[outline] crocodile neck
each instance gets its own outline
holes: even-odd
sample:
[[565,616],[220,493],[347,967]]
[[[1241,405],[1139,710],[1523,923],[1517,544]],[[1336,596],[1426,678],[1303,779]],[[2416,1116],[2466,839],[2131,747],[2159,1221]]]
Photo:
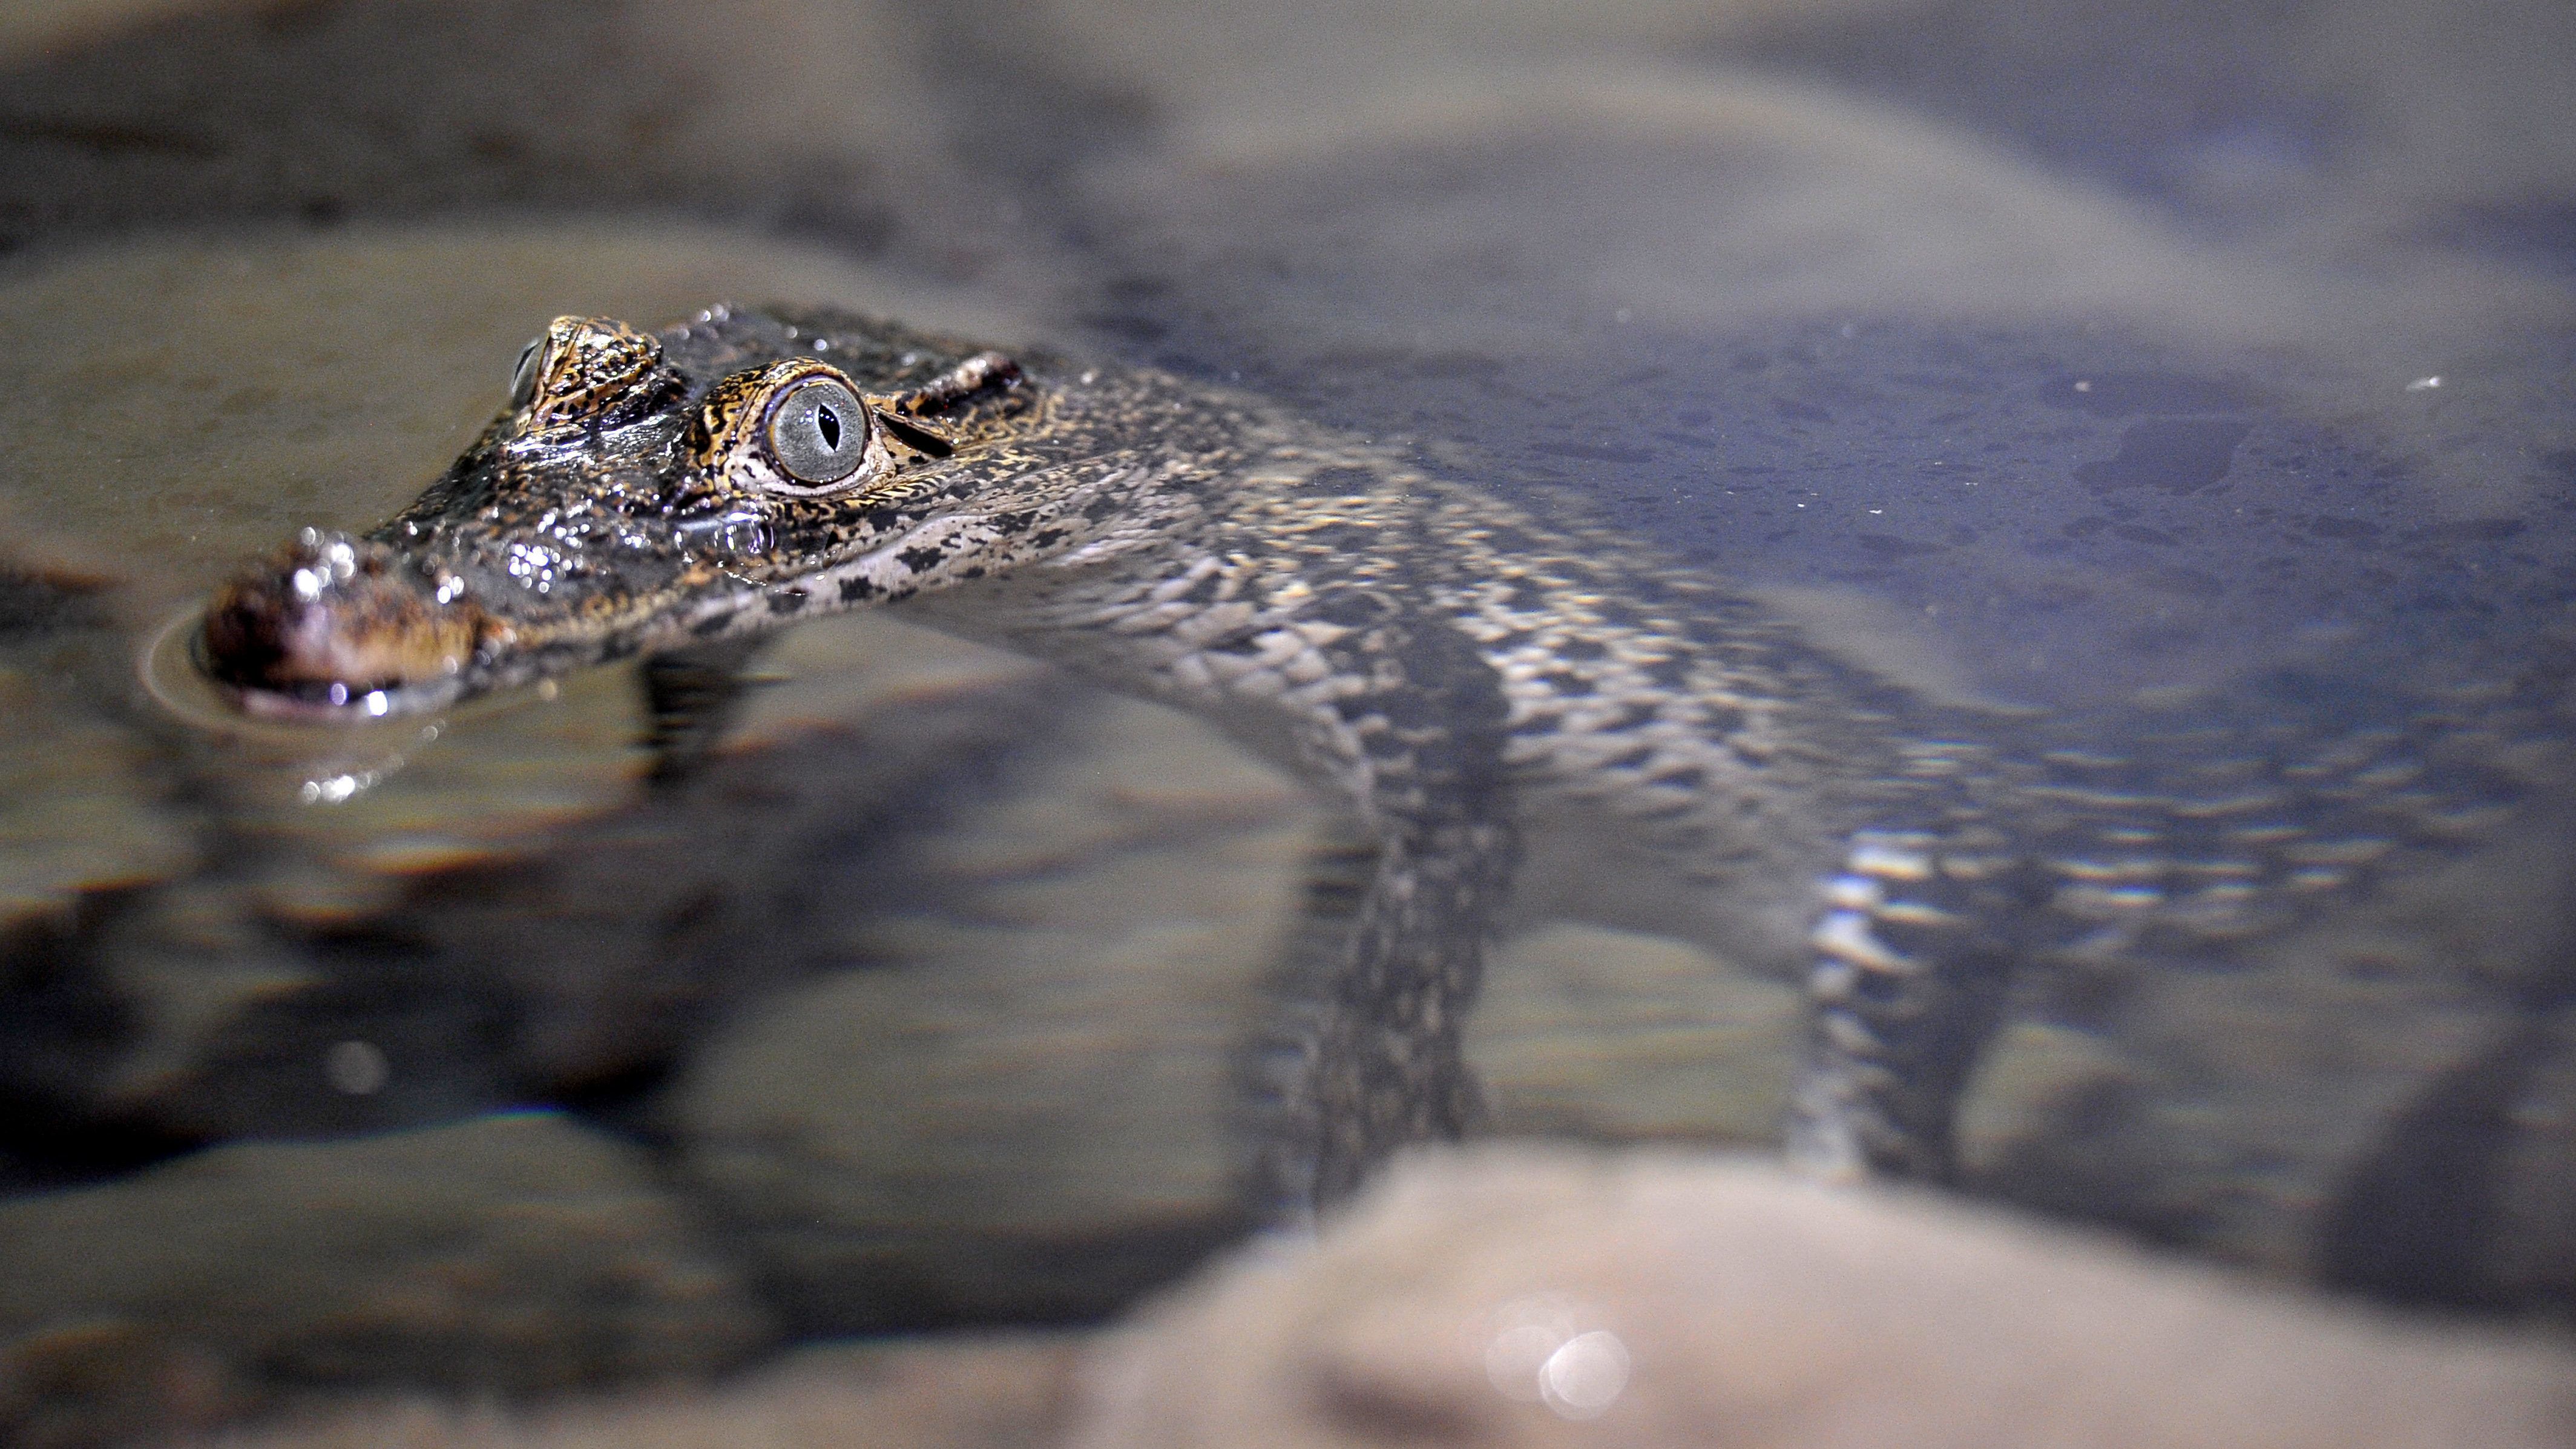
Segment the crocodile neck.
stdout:
[[[1665,569],[1627,542],[1554,530],[1476,490],[1422,474],[1389,451],[1300,429],[1246,404],[1235,437],[1241,450],[1226,471],[1183,475],[1154,493],[1151,525],[1106,546],[908,601],[902,607],[936,626],[1047,658],[1109,687],[1196,712],[1384,833],[1424,813],[1409,774],[1489,748],[1506,816],[1575,812],[1673,862],[1693,886],[1724,889],[1730,946],[1756,964],[1794,970],[1816,880],[1858,823],[1923,814],[1929,796],[1959,785],[1907,772],[1925,711],[1892,688],[1832,661],[1755,603]],[[1473,703],[1458,675],[1483,677]]]

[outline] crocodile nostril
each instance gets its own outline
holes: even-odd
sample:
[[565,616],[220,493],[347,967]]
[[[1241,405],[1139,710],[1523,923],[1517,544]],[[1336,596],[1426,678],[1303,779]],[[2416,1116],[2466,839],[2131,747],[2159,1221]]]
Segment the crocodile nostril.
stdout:
[[321,705],[343,706],[366,696],[452,680],[467,666],[477,642],[483,614],[456,587],[433,584],[379,543],[309,529],[280,551],[219,587],[208,608],[202,634],[207,671],[225,683]]

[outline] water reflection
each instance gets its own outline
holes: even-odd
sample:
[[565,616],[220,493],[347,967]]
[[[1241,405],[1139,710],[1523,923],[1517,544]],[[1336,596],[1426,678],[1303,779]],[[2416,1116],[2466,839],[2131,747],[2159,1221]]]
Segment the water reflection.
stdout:
[[1492,1337],[1482,1353],[1487,1375],[1496,1390],[1515,1402],[1545,1405],[1563,1419],[1583,1422],[1608,1412],[1627,1387],[1632,1361],[1627,1345],[1610,1329],[1581,1326],[1598,1318],[1597,1312],[1562,1294],[1547,1293],[1516,1300],[1494,1313]]
[[1606,1330],[1595,1330],[1572,1337],[1550,1354],[1538,1372],[1544,1400],[1561,1418],[1578,1421],[1596,1418],[1608,1411],[1627,1387],[1632,1358],[1620,1338]]
[[[353,726],[301,724],[262,718],[244,710],[238,700],[208,677],[199,658],[200,609],[190,607],[172,616],[147,638],[137,663],[140,683],[156,705],[187,725],[196,739],[222,749],[235,788],[275,797],[283,787],[301,804],[330,806],[347,803],[405,767],[409,754],[432,745],[448,725],[444,718],[378,723],[388,711],[374,708]],[[251,783],[265,774],[281,782],[264,788]]]

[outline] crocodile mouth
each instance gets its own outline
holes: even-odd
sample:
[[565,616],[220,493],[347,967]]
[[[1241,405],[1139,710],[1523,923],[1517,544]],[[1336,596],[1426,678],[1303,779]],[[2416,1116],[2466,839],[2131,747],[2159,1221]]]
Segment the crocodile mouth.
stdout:
[[460,582],[431,580],[384,545],[346,535],[308,529],[276,553],[222,584],[207,606],[198,640],[199,666],[249,713],[297,718],[362,720],[436,709],[459,698],[478,656],[509,630],[468,599]]

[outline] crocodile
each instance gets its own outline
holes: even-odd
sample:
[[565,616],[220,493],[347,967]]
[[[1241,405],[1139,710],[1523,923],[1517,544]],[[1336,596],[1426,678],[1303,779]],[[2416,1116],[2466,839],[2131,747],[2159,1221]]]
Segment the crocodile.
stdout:
[[338,720],[423,710],[640,655],[667,767],[684,768],[761,640],[805,618],[878,605],[1200,714],[1340,807],[1347,829],[1322,850],[1271,1019],[1245,1064],[1257,1193],[1282,1206],[1333,1202],[1398,1146],[1467,1131],[1480,1108],[1459,1035],[1532,827],[1565,817],[1598,822],[1684,879],[1728,958],[1803,985],[1811,1011],[1784,1141],[1795,1160],[1828,1177],[1947,1175],[1956,1102],[2010,991],[2038,965],[2212,960],[2286,928],[2425,853],[2452,849],[2522,788],[2498,760],[2521,696],[2354,712],[2265,695],[2236,710],[2122,719],[1991,711],[1925,698],[1823,650],[1753,595],[1659,561],[1651,547],[1581,523],[1553,522],[1254,398],[1156,371],[999,350],[832,310],[714,308],[657,333],[605,318],[559,317],[520,354],[501,413],[413,505],[362,535],[310,528],[226,582],[204,613],[201,663],[247,710]]

